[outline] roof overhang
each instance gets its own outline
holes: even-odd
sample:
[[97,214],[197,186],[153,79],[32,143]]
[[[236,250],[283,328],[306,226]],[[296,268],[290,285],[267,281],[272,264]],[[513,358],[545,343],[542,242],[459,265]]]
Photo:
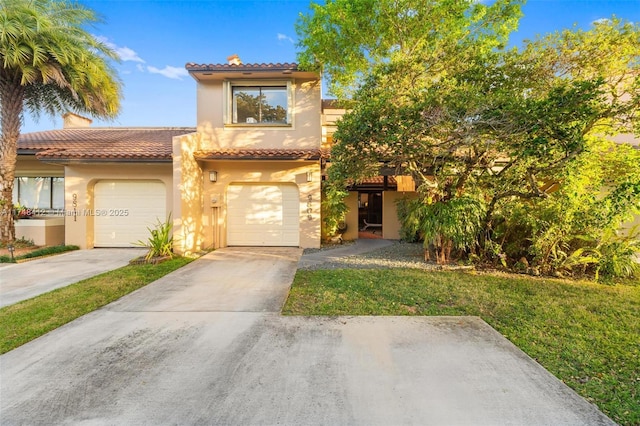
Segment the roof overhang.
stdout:
[[320,78],[317,72],[298,70],[298,65],[294,63],[260,64],[242,64],[238,65],[220,64],[198,64],[188,63],[185,67],[191,76],[196,80],[200,82],[207,81],[219,81],[231,79],[247,78],[264,79],[289,78],[316,79]]
[[49,164],[63,165],[102,164],[114,165],[119,164],[171,164],[173,159],[166,159],[142,158],[138,159],[132,158],[57,158],[45,157],[41,158],[37,157],[41,162]]
[[279,161],[317,161],[323,158],[324,151],[320,149],[221,149],[219,150],[199,151],[194,153],[194,157],[198,160],[226,160]]

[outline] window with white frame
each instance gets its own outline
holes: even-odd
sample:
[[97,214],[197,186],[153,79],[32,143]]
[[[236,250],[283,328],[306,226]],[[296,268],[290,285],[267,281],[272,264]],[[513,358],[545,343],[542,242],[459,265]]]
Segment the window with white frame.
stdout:
[[53,210],[64,208],[64,177],[18,177],[14,179],[13,203],[33,209]]
[[266,83],[262,82],[227,82],[228,103],[225,122],[227,124],[247,126],[288,126],[292,124],[292,98],[290,82],[284,81]]

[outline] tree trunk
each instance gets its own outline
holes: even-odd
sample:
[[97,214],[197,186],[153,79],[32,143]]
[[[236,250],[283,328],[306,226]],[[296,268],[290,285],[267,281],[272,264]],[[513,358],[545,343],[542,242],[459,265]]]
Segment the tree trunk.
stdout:
[[15,172],[17,157],[17,142],[19,137],[22,120],[23,103],[25,94],[24,87],[20,85],[20,78],[9,76],[0,71],[0,122],[1,126],[0,143],[0,242],[6,244],[15,241],[15,226],[13,218],[13,195]]

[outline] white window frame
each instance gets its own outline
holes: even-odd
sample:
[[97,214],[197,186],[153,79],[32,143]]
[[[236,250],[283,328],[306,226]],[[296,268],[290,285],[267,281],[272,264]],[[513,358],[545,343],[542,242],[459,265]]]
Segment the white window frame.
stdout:
[[[289,129],[294,127],[294,82],[291,80],[225,80],[223,83],[223,120],[226,128],[248,128],[252,129],[256,128],[265,129],[280,129],[285,128]],[[233,123],[233,87],[278,87],[285,86],[287,93],[287,123]]]

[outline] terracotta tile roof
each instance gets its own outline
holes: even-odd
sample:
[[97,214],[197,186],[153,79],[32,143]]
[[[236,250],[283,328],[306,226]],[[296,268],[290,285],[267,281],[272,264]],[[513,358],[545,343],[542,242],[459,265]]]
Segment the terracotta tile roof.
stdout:
[[186,63],[185,68],[189,71],[252,71],[298,71],[298,63],[278,63],[244,64],[206,64]]
[[18,154],[35,154],[38,159],[47,160],[99,160],[152,161],[170,160],[172,153],[172,137],[195,132],[196,128],[82,128],[80,129],[65,129],[21,134],[18,143]]
[[[360,185],[383,185],[384,183],[384,176],[375,176],[377,177],[373,177],[365,179],[358,184]],[[397,182],[394,176],[388,176],[388,184],[391,185],[395,185],[398,183]]]
[[319,149],[222,149],[218,150],[194,152],[194,156],[198,159],[223,160],[318,160],[324,157],[327,151]]

